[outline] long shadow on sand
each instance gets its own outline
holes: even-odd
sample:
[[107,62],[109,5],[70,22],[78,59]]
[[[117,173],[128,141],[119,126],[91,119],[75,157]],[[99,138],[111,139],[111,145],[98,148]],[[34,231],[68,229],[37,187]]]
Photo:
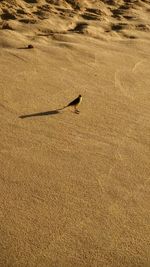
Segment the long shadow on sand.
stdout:
[[29,45],[26,47],[20,47],[16,49],[21,49],[19,50],[24,49],[22,50],[27,49],[29,50],[34,48],[33,45]]
[[54,110],[42,112],[29,114],[19,116],[19,118],[23,119],[31,117],[46,116],[50,115],[50,116],[54,115],[61,114],[60,111],[62,109],[57,109],[55,110]]

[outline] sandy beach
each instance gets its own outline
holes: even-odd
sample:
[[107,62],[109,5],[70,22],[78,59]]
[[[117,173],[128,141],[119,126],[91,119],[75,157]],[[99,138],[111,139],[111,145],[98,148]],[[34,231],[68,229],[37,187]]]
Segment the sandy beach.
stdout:
[[[0,267],[150,267],[150,100],[150,1],[135,0],[94,0],[0,0],[0,9],[0,151]],[[76,114],[72,108],[61,109],[80,94],[84,97],[79,107],[80,113]]]

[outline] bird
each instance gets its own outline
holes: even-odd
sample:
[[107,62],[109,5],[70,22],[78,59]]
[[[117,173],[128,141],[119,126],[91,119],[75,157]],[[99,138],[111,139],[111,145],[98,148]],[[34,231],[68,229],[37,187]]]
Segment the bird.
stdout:
[[77,105],[78,107],[82,100],[82,97],[80,93],[79,96],[68,104],[68,105],[65,106],[61,109],[64,109],[68,107],[74,107],[75,111],[74,109],[75,113],[79,113],[80,112],[77,108]]

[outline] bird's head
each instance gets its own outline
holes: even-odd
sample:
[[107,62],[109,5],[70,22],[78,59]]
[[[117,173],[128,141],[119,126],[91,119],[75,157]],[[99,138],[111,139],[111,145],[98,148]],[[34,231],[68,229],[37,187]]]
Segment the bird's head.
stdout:
[[80,93],[79,95],[80,99],[82,97]]

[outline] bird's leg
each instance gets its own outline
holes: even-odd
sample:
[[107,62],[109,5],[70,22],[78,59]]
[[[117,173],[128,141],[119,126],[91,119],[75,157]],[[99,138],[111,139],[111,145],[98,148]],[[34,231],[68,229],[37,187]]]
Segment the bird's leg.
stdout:
[[75,113],[79,113],[81,111],[78,110],[76,105],[74,106],[75,110]]

